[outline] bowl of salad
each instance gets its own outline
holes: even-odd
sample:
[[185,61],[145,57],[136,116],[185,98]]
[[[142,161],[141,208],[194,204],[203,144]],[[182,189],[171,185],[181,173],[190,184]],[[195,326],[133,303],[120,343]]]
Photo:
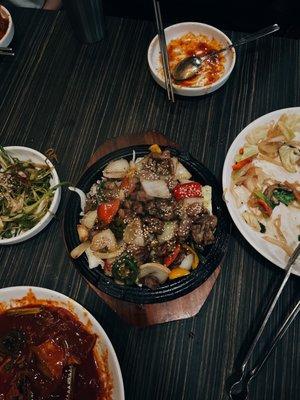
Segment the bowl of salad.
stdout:
[[22,242],[34,236],[47,226],[55,214],[58,208],[61,195],[60,182],[56,171],[53,165],[44,155],[37,151],[30,148],[18,146],[9,146],[7,147],[0,147],[0,245],[9,245]]
[[221,262],[224,256],[229,238],[227,217],[218,183],[210,172],[188,153],[170,147],[162,148],[155,144],[150,146],[140,145],[118,150],[103,157],[86,171],[76,186],[67,206],[64,220],[65,240],[70,257],[83,276],[94,286],[112,297],[136,303],[153,303],[171,300],[188,293],[203,283]]

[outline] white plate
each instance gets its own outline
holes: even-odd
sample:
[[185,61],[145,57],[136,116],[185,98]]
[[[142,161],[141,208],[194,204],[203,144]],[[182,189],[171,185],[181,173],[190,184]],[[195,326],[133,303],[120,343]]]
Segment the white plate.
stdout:
[[[236,138],[232,144],[227,154],[223,169],[223,175],[222,179],[223,183],[223,189],[225,201],[230,214],[236,226],[248,242],[262,255],[270,261],[281,268],[285,268],[288,260],[287,254],[279,247],[270,243],[263,239],[261,235],[252,229],[244,220],[239,209],[237,208],[233,197],[229,190],[231,179],[232,166],[234,163],[234,158],[240,148],[244,146],[246,135],[250,133],[255,128],[276,120],[284,113],[291,114],[300,114],[300,107],[295,107],[278,110],[270,113],[257,119],[244,128]],[[300,261],[298,257],[298,260],[295,264],[293,273],[300,276]]]
[[79,320],[86,326],[88,326],[91,332],[97,335],[96,350],[97,353],[100,357],[104,351],[108,351],[108,368],[112,378],[113,389],[112,398],[114,400],[125,400],[123,381],[119,363],[113,347],[108,337],[103,329],[96,319],[82,306],[70,298],[58,292],[50,290],[45,288],[24,286],[19,286],[0,289],[0,304],[2,309],[18,306],[18,300],[22,302],[21,306],[26,305],[23,299],[30,293],[32,292],[35,298],[42,301],[44,300],[53,302],[57,306],[65,308],[78,317]]
[[[10,238],[6,239],[0,239],[0,245],[9,245],[19,243],[31,238],[37,234],[45,228],[49,223],[55,214],[58,208],[60,202],[61,194],[61,187],[55,190],[52,202],[47,213],[44,216],[34,227],[26,231],[15,237]],[[41,153],[33,149],[25,147],[19,146],[9,146],[4,148],[7,150],[11,156],[15,157],[23,161],[29,160],[36,163],[44,163],[48,164],[51,169],[52,167],[52,177],[50,181],[51,187],[56,185],[60,183],[58,175],[52,163]]]

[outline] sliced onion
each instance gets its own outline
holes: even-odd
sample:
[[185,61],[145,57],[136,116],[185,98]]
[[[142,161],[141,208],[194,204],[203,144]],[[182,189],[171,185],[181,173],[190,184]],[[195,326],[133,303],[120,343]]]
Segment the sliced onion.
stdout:
[[104,267],[104,263],[105,264],[103,260],[95,255],[95,253],[88,247],[85,251],[86,256],[87,256],[89,267],[91,269],[98,267],[99,265],[102,267]]
[[77,231],[79,238],[80,241],[83,242],[87,241],[89,236],[89,232],[87,228],[85,226],[78,224],[77,227]]
[[81,208],[83,214],[85,208],[86,202],[86,194],[80,189],[75,187],[69,186],[68,188],[69,190],[74,192],[78,194],[80,198]]
[[278,152],[279,148],[283,145],[283,142],[270,142],[267,140],[265,140],[258,143],[258,148],[260,152],[261,153],[268,156],[272,158],[276,158],[278,156]]
[[86,250],[90,245],[90,243],[91,242],[87,241],[80,244],[72,250],[70,254],[73,259],[76,259],[80,257]]
[[293,249],[287,243],[272,237],[268,236],[264,236],[264,239],[269,242],[279,247],[289,255],[287,256],[291,256],[293,252]]
[[139,218],[135,218],[133,221],[129,222],[124,231],[123,236],[124,242],[128,244],[132,244],[143,247],[145,243],[141,222]]
[[116,179],[125,177],[126,174],[130,167],[128,161],[125,159],[121,158],[121,159],[109,162],[109,163],[105,168],[103,171],[103,176],[107,178],[111,178]]
[[159,242],[162,243],[170,240],[174,237],[177,226],[177,222],[173,221],[167,221],[169,222],[165,222],[164,227],[162,234],[157,237]]
[[173,157],[172,160],[174,167],[174,172],[175,170],[174,176],[175,174],[175,179],[182,180],[189,180],[192,176],[188,170],[184,167],[182,163],[180,163],[178,159],[175,157]]
[[114,250],[116,248],[117,244],[115,236],[111,230],[110,229],[106,229],[102,231],[93,236],[91,244],[91,250],[94,251],[98,251],[106,248],[110,251]]
[[97,217],[97,210],[93,210],[95,211],[90,211],[85,214],[84,215],[80,222],[82,222],[80,223],[86,227],[86,228],[91,229],[92,229],[95,224]]
[[190,270],[191,270],[194,258],[193,254],[188,254],[182,261],[179,267],[189,271]]
[[95,256],[99,258],[104,260],[107,259],[112,259],[119,256],[124,250],[124,246],[122,246],[116,250],[112,252],[105,252],[107,253],[101,252],[93,252]]
[[140,266],[139,279],[141,279],[147,276],[152,276],[156,278],[159,282],[161,284],[163,284],[168,278],[170,271],[171,273],[170,269],[163,265],[158,263],[152,262],[154,263],[146,263]]
[[163,180],[147,180],[141,179],[141,183],[143,188],[148,196],[160,198],[170,198],[171,194],[167,185],[167,183]]

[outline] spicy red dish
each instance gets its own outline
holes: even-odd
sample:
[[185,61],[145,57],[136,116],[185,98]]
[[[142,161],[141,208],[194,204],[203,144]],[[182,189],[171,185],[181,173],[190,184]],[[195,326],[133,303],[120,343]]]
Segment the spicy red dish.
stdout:
[[0,315],[0,400],[80,400],[84,399],[93,400],[102,400],[107,399],[106,386],[101,379],[94,349],[97,337],[89,332],[70,312],[63,308],[54,306],[30,306],[8,309]]
[[[177,64],[185,58],[196,55],[196,56],[200,57],[222,48],[222,44],[215,39],[210,39],[204,35],[198,35],[190,32],[178,38],[171,40],[167,47],[170,65],[171,70],[175,68]],[[204,61],[201,67],[195,76],[192,77],[183,81],[175,81],[176,85],[187,87],[202,87],[213,84],[224,74],[225,68],[225,58],[223,54],[219,54]]]
[[9,23],[9,21],[8,17],[5,17],[5,15],[0,6],[0,41],[3,38],[7,31]]

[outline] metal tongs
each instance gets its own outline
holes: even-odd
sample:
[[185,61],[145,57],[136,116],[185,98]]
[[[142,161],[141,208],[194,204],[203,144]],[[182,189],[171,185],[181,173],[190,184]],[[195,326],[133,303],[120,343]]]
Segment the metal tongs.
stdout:
[[239,370],[236,372],[234,380],[229,389],[229,396],[231,400],[247,400],[249,393],[249,383],[258,373],[279,341],[283,336],[297,315],[300,310],[300,298],[291,312],[286,318],[275,336],[268,347],[255,366],[246,375],[246,368],[254,349],[267,323],[278,300],[291,274],[293,266],[300,253],[300,243],[298,245],[287,263],[285,275],[283,280],[266,314],[261,326],[256,335],[249,349]]

